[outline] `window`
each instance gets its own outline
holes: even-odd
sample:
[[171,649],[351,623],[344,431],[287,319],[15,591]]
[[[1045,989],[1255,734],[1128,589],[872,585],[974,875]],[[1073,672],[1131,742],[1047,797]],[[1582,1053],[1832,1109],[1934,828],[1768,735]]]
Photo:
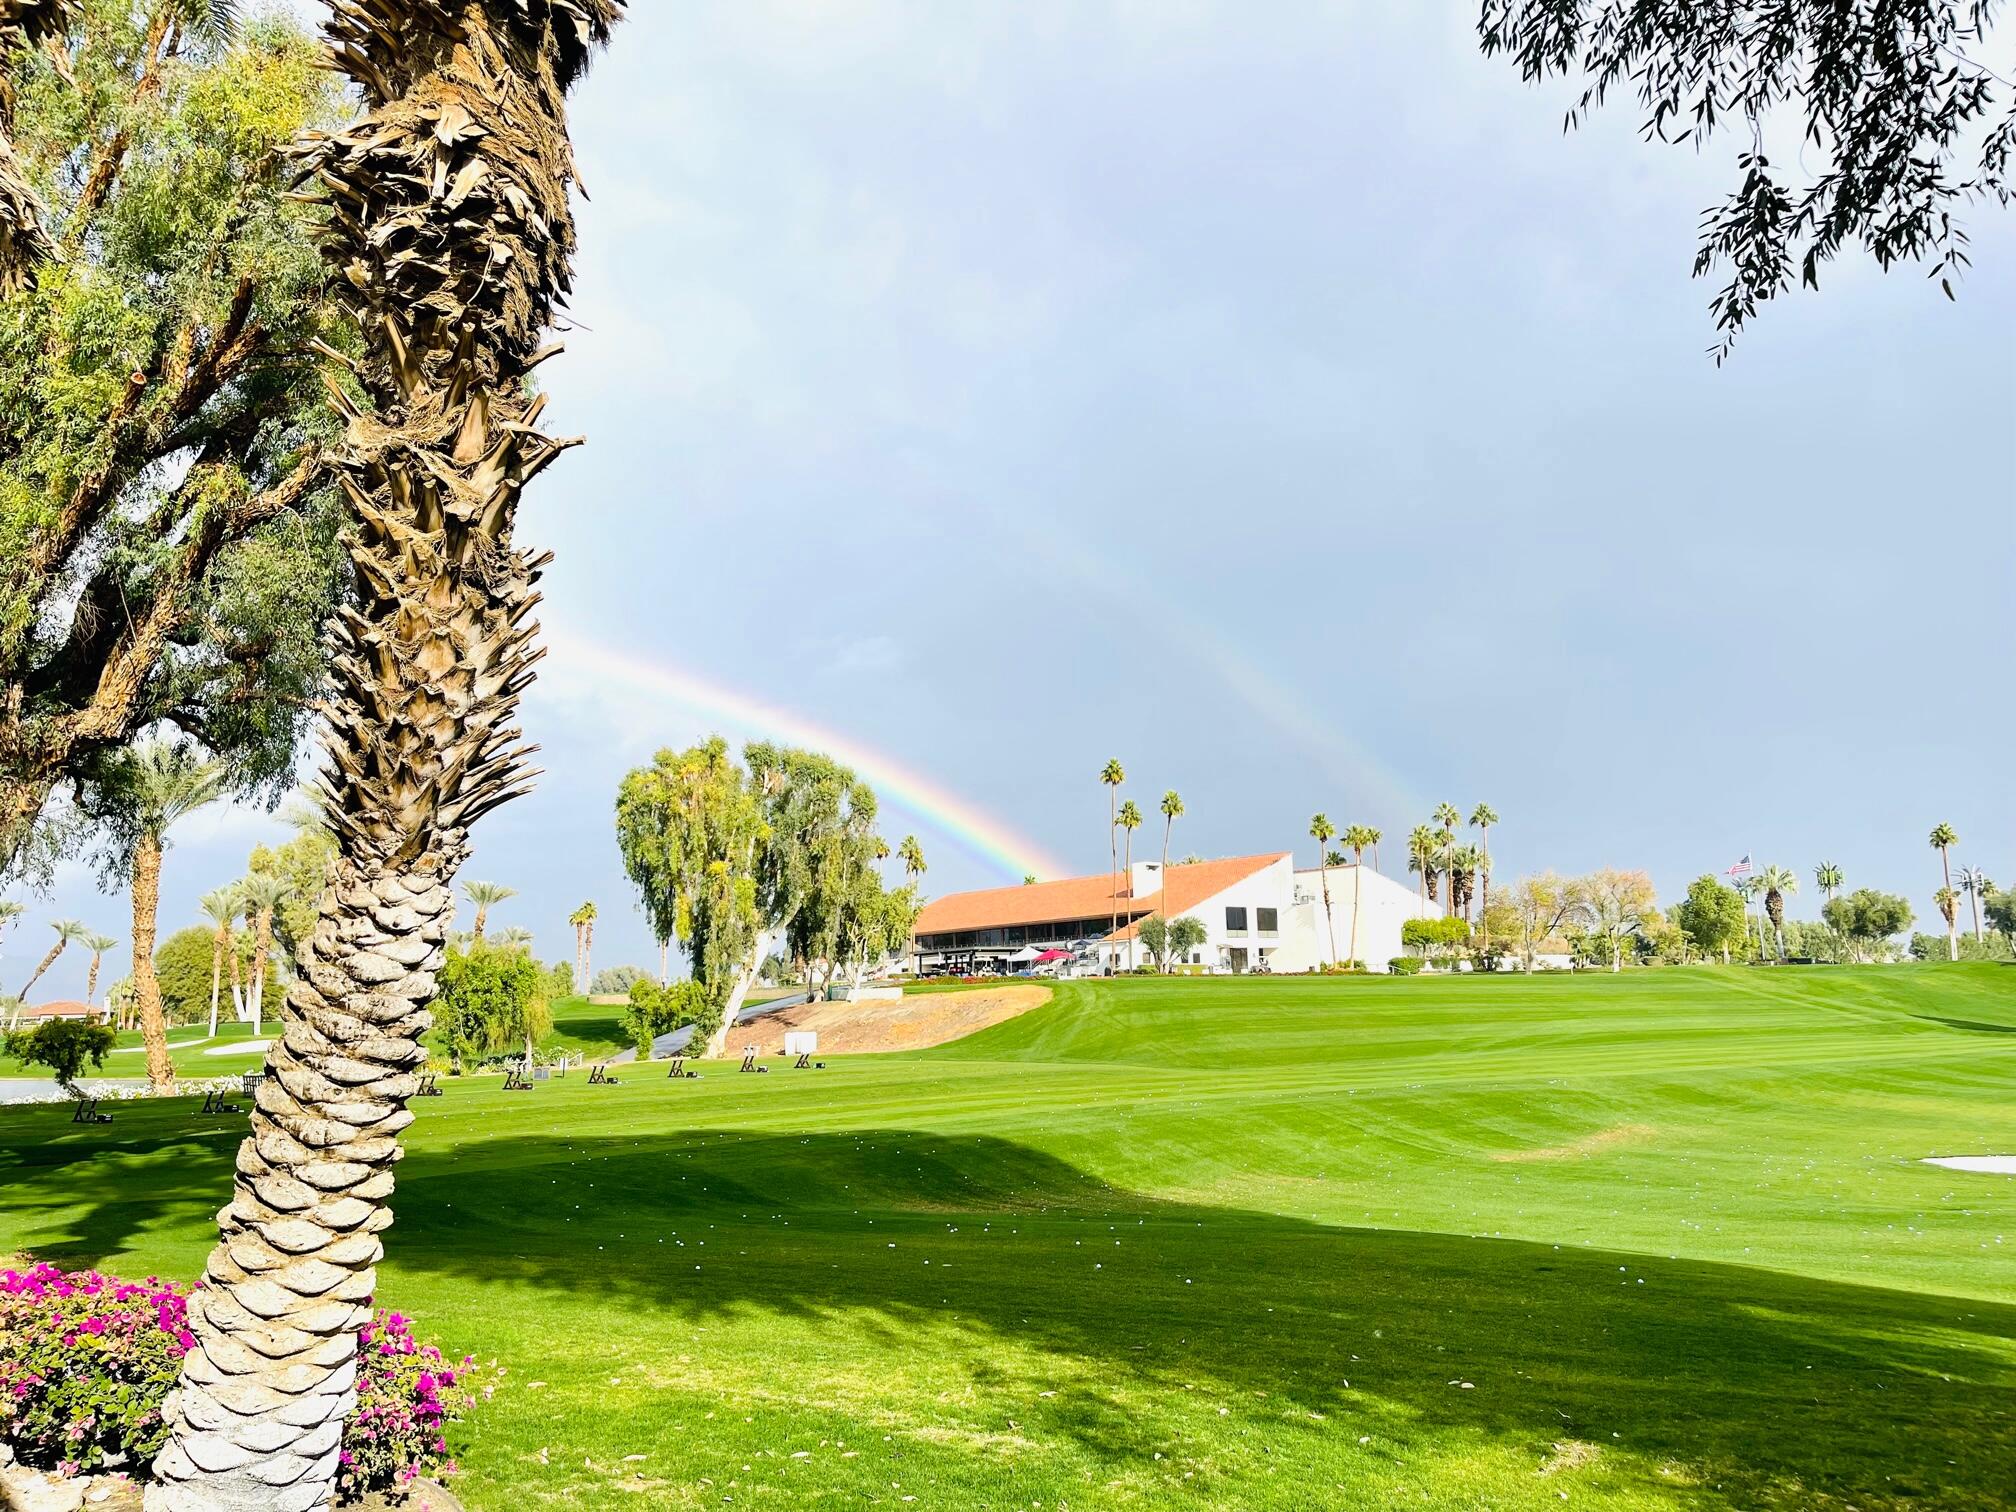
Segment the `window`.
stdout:
[[1255,909],[1257,930],[1263,934],[1273,934],[1277,932],[1278,924],[1277,908],[1260,907]]
[[1243,933],[1248,929],[1247,908],[1228,906],[1225,911],[1225,928],[1230,933]]

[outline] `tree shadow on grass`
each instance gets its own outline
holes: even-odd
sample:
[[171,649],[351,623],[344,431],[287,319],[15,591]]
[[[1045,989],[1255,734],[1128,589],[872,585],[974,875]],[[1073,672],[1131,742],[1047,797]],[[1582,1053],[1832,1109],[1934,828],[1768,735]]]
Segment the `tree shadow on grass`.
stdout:
[[[587,1347],[563,1325],[568,1295],[633,1307],[640,1327],[724,1323],[762,1313],[860,1332],[893,1360],[959,1330],[971,1336],[971,1381],[990,1385],[989,1343],[1005,1340],[1080,1361],[1135,1389],[1179,1392],[1196,1381],[1268,1399],[1295,1418],[1374,1410],[1420,1434],[1467,1433],[1544,1455],[1552,1442],[1572,1438],[1688,1468],[1706,1505],[2007,1507],[2011,1409],[2016,1407],[2016,1307],[1818,1280],[1745,1267],[1441,1234],[1337,1228],[1250,1211],[1171,1202],[1105,1185],[1053,1156],[1001,1138],[871,1129],[818,1135],[712,1131],[629,1137],[512,1137],[416,1147],[401,1167],[392,1266],[482,1284],[507,1282],[549,1293],[557,1349]],[[203,1242],[229,1166],[213,1139],[150,1111],[122,1130],[0,1149],[14,1213],[46,1208],[50,1222],[13,1225],[41,1255],[77,1263],[119,1252],[145,1227],[195,1220]],[[1121,1408],[1094,1391],[1055,1421],[1091,1452],[1117,1462],[1142,1449]]]
[[2003,1035],[2016,1034],[2016,1024],[2003,1024],[1926,1014],[1914,1014],[1913,1017],[1963,1031]]

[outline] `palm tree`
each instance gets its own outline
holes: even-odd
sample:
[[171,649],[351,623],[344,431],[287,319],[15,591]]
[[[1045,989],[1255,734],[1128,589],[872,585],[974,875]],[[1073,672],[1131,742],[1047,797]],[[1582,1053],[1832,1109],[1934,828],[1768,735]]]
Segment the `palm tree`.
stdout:
[[1799,882],[1796,872],[1789,868],[1772,865],[1764,868],[1756,880],[1764,893],[1764,911],[1769,920],[1776,940],[1778,957],[1782,960],[1786,954],[1784,940],[1784,896],[1798,892]]
[[903,866],[906,883],[914,888],[928,868],[921,845],[913,833],[905,836],[897,848],[897,855]]
[[1499,815],[1486,803],[1480,802],[1472,812],[1468,823],[1480,829],[1481,845],[1481,861],[1478,874],[1480,887],[1479,912],[1483,922],[1482,944],[1486,951],[1489,947],[1489,930],[1488,917],[1490,873],[1489,828],[1499,822]]
[[203,759],[190,744],[155,740],[132,750],[119,760],[105,785],[131,866],[132,929],[131,937],[134,995],[147,1056],[149,1082],[157,1094],[172,1091],[175,1075],[167,1049],[165,1013],[153,960],[158,912],[160,874],[167,833],[177,821],[224,796],[228,772],[221,762]]
[[1985,872],[1977,866],[1963,866],[1959,872],[1960,891],[1968,897],[1972,912],[1973,933],[1978,945],[1982,940],[1981,904],[1994,892],[1994,885]]
[[249,996],[254,1038],[260,1035],[267,967],[273,943],[273,918],[278,905],[291,895],[293,890],[284,880],[261,873],[251,873],[238,885],[242,905],[253,923],[254,933],[253,955]]
[[119,945],[118,938],[91,931],[83,936],[80,943],[92,953],[87,975],[86,1005],[90,1006],[95,1001],[103,954]]
[[530,930],[522,926],[511,926],[505,930],[499,942],[505,949],[520,950],[529,950],[535,938]]
[[1419,895],[1424,912],[1429,904],[1437,900],[1436,875],[1434,864],[1434,832],[1428,825],[1417,825],[1408,836],[1408,869],[1420,874]]
[[[1944,894],[1954,895],[1950,864],[1950,850],[1960,839],[1950,825],[1942,822],[1930,832],[1929,844],[1940,852],[1944,879]],[[1941,908],[1946,918],[1948,929],[1949,960],[1958,960],[1956,914],[1949,904],[1942,904]]]
[[533,366],[552,354],[543,337],[571,278],[573,169],[564,98],[623,11],[621,0],[349,0],[324,12],[332,60],[358,87],[358,119],[311,144],[305,183],[338,207],[318,222],[356,333],[353,382],[331,387],[346,424],[338,458],[355,587],[331,629],[322,805],[339,847],[302,970],[289,987],[285,1033],[274,1041],[215,1247],[186,1324],[194,1339],[166,1409],[168,1440],[155,1461],[154,1512],[324,1506],[332,1499],[339,1425],[352,1408],[356,1334],[368,1317],[401,1137],[426,1051],[420,1041],[473,823],[527,788],[531,774],[515,723],[518,699],[534,675],[538,558],[513,540],[523,488],[573,443],[543,434]]
[[1165,820],[1165,831],[1159,878],[1159,893],[1156,911],[1166,925],[1168,921],[1166,905],[1166,885],[1169,862],[1169,844],[1174,821],[1185,812],[1181,797],[1175,789],[1165,791],[1160,802],[1159,810]]
[[516,896],[516,889],[500,884],[482,881],[469,881],[464,884],[464,894],[477,907],[471,931],[474,942],[480,944],[484,938],[489,908]]
[[[1438,827],[1437,836],[1437,853],[1442,859],[1445,879],[1453,883],[1453,870],[1450,859],[1456,840],[1455,829],[1461,822],[1461,813],[1451,804],[1444,802],[1434,810],[1432,817]],[[1447,913],[1453,916],[1456,908],[1455,890],[1452,884],[1448,889]]]
[[[199,908],[214,926],[213,941],[213,967],[208,1028],[208,1036],[213,1038],[217,1035],[223,967],[227,952],[235,957],[236,949],[233,925],[242,908],[237,889],[233,886],[213,890],[199,897]],[[240,1006],[234,992],[234,1009]]]
[[86,926],[75,920],[58,920],[50,926],[55,930],[57,938],[17,995],[18,999],[16,1010],[17,1018],[20,1008],[26,1006],[29,992],[42,975],[50,968],[70,943],[81,941],[88,931]]
[[1815,883],[1824,893],[1828,901],[1832,901],[1846,881],[1843,870],[1837,863],[1823,862],[1815,868]]
[[592,901],[586,901],[568,917],[576,932],[576,969],[578,980],[577,990],[585,994],[591,988],[592,932],[598,909]]
[[1329,862],[1327,844],[1338,832],[1324,813],[1319,812],[1312,817],[1308,833],[1317,841],[1321,887],[1329,939],[1329,960],[1333,963],[1336,959],[1334,924],[1328,881]]
[[1118,897],[1117,788],[1125,779],[1124,769],[1117,758],[1108,761],[1101,771],[1099,780],[1109,788],[1109,880],[1113,894],[1110,907],[1109,940],[1118,929]]
[[1353,851],[1354,885],[1353,907],[1347,961],[1358,961],[1359,920],[1362,895],[1362,875],[1365,850],[1376,843],[1380,831],[1366,825],[1354,824],[1346,827],[1341,836],[1343,843]]
[[1957,920],[1959,892],[1950,886],[1942,886],[1934,895],[1935,904],[1947,924],[1949,940],[1949,959],[1957,959]]
[[1449,882],[1454,913],[1469,923],[1475,892],[1475,882],[1482,869],[1482,855],[1477,847],[1465,844],[1454,847],[1449,853],[1450,861]]
[[[1122,874],[1127,880],[1127,894],[1130,899],[1130,912],[1133,895],[1131,861],[1131,850],[1133,834],[1144,823],[1143,816],[1131,799],[1121,805],[1117,814],[1117,823],[1125,834],[1125,849]],[[1127,960],[1130,970],[1135,962],[1134,937],[1130,936],[1127,946]]]

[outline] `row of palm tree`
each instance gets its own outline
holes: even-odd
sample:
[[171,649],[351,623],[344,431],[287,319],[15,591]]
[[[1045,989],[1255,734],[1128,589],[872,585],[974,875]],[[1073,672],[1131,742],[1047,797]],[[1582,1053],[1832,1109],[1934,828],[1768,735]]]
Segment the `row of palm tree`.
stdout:
[[1466,823],[1479,831],[1479,844],[1459,844],[1459,829],[1465,822],[1459,809],[1445,801],[1434,810],[1430,824],[1416,826],[1408,837],[1408,869],[1420,875],[1420,898],[1424,907],[1443,902],[1446,915],[1481,923],[1488,948],[1488,915],[1491,862],[1489,847],[1489,831],[1501,818],[1488,803],[1477,803]]
[[[1123,869],[1130,897],[1133,834],[1146,820],[1134,801],[1118,802],[1118,790],[1127,778],[1118,758],[1107,761],[1098,780],[1109,789],[1109,878],[1112,882],[1109,915],[1109,934],[1118,932]],[[1166,917],[1166,884],[1170,835],[1175,820],[1185,812],[1179,793],[1173,789],[1164,792],[1158,808],[1165,821],[1157,902],[1153,913]],[[1131,937],[1128,943],[1128,966],[1134,965],[1134,945]],[[1120,835],[1125,834],[1125,856],[1123,861]],[[1025,876],[1025,884],[1034,879]]]
[[1317,842],[1321,888],[1329,946],[1329,960],[1338,960],[1328,872],[1332,866],[1346,864],[1342,852],[1329,850],[1329,841],[1335,837],[1352,850],[1354,892],[1348,953],[1343,959],[1356,962],[1364,853],[1373,849],[1376,869],[1376,848],[1384,833],[1371,825],[1353,824],[1339,832],[1323,812],[1312,815],[1309,833]]
[[[57,938],[15,998],[9,1028],[17,1027],[30,990],[63,953],[67,946],[74,943],[91,952],[85,998],[87,1007],[95,1002],[103,955],[120,944],[117,938],[93,930],[79,921],[66,919],[52,922]],[[24,913],[24,905],[12,900],[0,900],[0,935]]]

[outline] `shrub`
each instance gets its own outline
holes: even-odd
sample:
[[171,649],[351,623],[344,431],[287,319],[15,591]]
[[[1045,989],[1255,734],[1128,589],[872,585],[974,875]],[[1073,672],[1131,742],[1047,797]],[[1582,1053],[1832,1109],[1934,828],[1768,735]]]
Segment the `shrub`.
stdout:
[[1425,962],[1420,956],[1400,956],[1392,958],[1389,962],[1389,970],[1394,974],[1404,976],[1418,974],[1424,968]]
[[430,1005],[437,1031],[457,1060],[477,1058],[507,1049],[526,1048],[550,1030],[552,1021],[542,989],[542,968],[523,951],[476,942],[466,950],[450,949],[436,976],[436,997]]
[[629,1005],[622,1018],[641,1059],[649,1057],[654,1038],[692,1024],[696,1041],[711,1035],[721,1020],[722,1008],[712,1002],[705,988],[693,980],[676,981],[662,986],[645,978],[632,983],[629,989]]
[[159,1409],[177,1376],[181,1357],[194,1342],[186,1327],[186,1293],[154,1278],[132,1284],[92,1271],[66,1273],[51,1264],[37,1264],[25,1272],[0,1271],[0,1340],[0,1432],[23,1461],[69,1475],[121,1464],[147,1465],[165,1442],[167,1428]]
[[3,1041],[6,1053],[30,1065],[39,1065],[51,1070],[60,1086],[70,1089],[88,1062],[101,1069],[106,1055],[114,1048],[117,1036],[110,1027],[100,1022],[79,1020],[47,1020],[31,1030],[8,1033]]
[[399,1313],[379,1310],[359,1333],[357,1408],[345,1428],[338,1470],[338,1491],[345,1499],[404,1486],[423,1475],[440,1476],[455,1474],[455,1463],[448,1458],[447,1431],[496,1389],[472,1355],[455,1364],[445,1360],[437,1346],[416,1341],[409,1320]]
[[[1978,941],[1963,929],[1957,936],[1957,959],[1961,961],[2009,961],[2012,957],[2009,939],[2001,934],[1988,934]],[[1941,963],[1948,961],[1948,939],[1946,935],[1917,932],[1911,936],[1910,953],[1919,960]]]
[[[194,1340],[186,1325],[188,1291],[153,1278],[136,1284],[91,1271],[67,1273],[50,1264],[37,1264],[25,1272],[0,1271],[0,1435],[27,1464],[72,1475],[118,1466],[144,1473],[167,1438],[162,1405]],[[381,1309],[359,1333],[356,1409],[342,1436],[338,1484],[345,1499],[454,1473],[446,1433],[494,1390],[502,1368],[478,1366],[472,1356],[450,1364],[436,1347],[416,1340],[409,1318]]]
[[600,995],[626,995],[635,982],[650,980],[649,974],[642,969],[632,966],[605,967],[595,973],[591,985],[592,993]]

